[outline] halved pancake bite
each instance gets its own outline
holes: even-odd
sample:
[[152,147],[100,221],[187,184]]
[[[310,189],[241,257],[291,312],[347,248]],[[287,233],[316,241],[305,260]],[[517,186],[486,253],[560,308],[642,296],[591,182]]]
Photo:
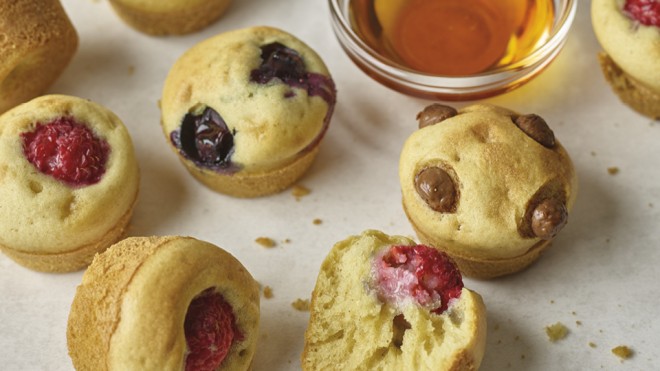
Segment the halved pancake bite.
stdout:
[[305,344],[302,360],[302,370],[420,370],[425,369],[448,370],[475,370],[479,368],[485,350],[486,330],[486,310],[480,295],[463,287],[461,275],[451,258],[435,248],[417,244],[406,237],[390,236],[378,231],[368,230],[359,235],[350,237],[335,244],[322,264],[312,296],[310,320],[305,335]]

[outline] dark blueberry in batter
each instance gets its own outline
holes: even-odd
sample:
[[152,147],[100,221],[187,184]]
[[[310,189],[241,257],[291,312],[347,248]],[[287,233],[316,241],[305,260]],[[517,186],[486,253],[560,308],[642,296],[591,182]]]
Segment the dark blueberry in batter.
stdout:
[[259,68],[251,71],[251,80],[258,83],[265,84],[274,78],[278,78],[290,85],[294,82],[303,79],[305,75],[305,66],[302,57],[295,50],[288,48],[279,42],[275,42],[261,47],[262,53],[261,52],[262,63]]
[[216,111],[208,106],[200,115],[186,114],[182,122],[181,129],[179,136],[179,146],[186,156],[195,162],[208,167],[215,168],[221,168],[228,167],[230,163],[230,158],[234,150],[234,138],[223,119]]

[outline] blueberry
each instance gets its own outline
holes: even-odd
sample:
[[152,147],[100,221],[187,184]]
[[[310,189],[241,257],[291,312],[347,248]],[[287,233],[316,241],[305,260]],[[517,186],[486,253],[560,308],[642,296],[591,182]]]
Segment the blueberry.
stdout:
[[299,53],[294,50],[289,48],[278,42],[275,42],[261,47],[261,55],[262,63],[259,68],[251,71],[251,81],[263,84],[267,83],[274,78],[278,78],[290,86],[295,82],[299,81],[305,77],[305,67],[304,62]]
[[[234,133],[230,132],[226,124],[220,115],[213,109],[208,107],[199,115],[195,115],[190,113],[186,114],[183,119],[179,136],[178,145],[182,152],[191,160],[201,165],[212,168],[225,168],[230,166],[230,158],[234,150]],[[176,136],[173,134],[173,141],[177,144]]]

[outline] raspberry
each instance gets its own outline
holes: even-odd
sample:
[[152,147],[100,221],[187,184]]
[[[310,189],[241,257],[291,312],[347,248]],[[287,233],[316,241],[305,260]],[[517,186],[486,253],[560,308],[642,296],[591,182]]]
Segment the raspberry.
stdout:
[[185,334],[189,352],[186,359],[185,371],[212,371],[217,369],[226,357],[233,342],[242,340],[243,336],[236,327],[234,315],[231,307],[220,294],[214,292],[212,288],[204,291],[191,302],[186,315],[184,326]]
[[463,285],[461,274],[453,261],[444,253],[434,248],[422,245],[414,246],[393,246],[380,257],[375,259],[375,272],[378,295],[381,300],[397,306],[402,305],[411,298],[420,305],[439,315],[447,310],[450,300],[460,296]]
[[655,26],[660,27],[660,1],[656,0],[626,0],[623,9],[624,13],[631,18],[646,26]]
[[93,184],[99,181],[105,171],[105,166],[110,150],[109,144],[104,140],[97,138],[88,127],[80,123],[76,122],[74,118],[66,116],[58,118],[46,124],[38,123],[35,131],[22,133],[21,137],[23,141],[23,150],[27,160],[41,172],[51,176],[71,186],[80,186]]

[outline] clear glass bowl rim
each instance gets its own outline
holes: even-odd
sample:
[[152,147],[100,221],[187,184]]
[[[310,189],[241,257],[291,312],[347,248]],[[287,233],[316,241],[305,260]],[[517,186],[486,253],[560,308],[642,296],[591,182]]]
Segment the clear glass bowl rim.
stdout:
[[486,90],[493,86],[506,84],[526,74],[543,67],[554,58],[563,45],[575,17],[578,0],[558,0],[559,7],[555,9],[557,15],[550,34],[546,42],[524,58],[512,64],[485,72],[467,76],[442,76],[425,73],[413,70],[392,62],[378,53],[365,43],[353,30],[347,17],[348,4],[350,0],[328,0],[336,36],[351,58],[357,58],[367,65],[374,72],[387,79],[406,84],[416,89],[433,91],[439,89],[463,89],[467,92]]

